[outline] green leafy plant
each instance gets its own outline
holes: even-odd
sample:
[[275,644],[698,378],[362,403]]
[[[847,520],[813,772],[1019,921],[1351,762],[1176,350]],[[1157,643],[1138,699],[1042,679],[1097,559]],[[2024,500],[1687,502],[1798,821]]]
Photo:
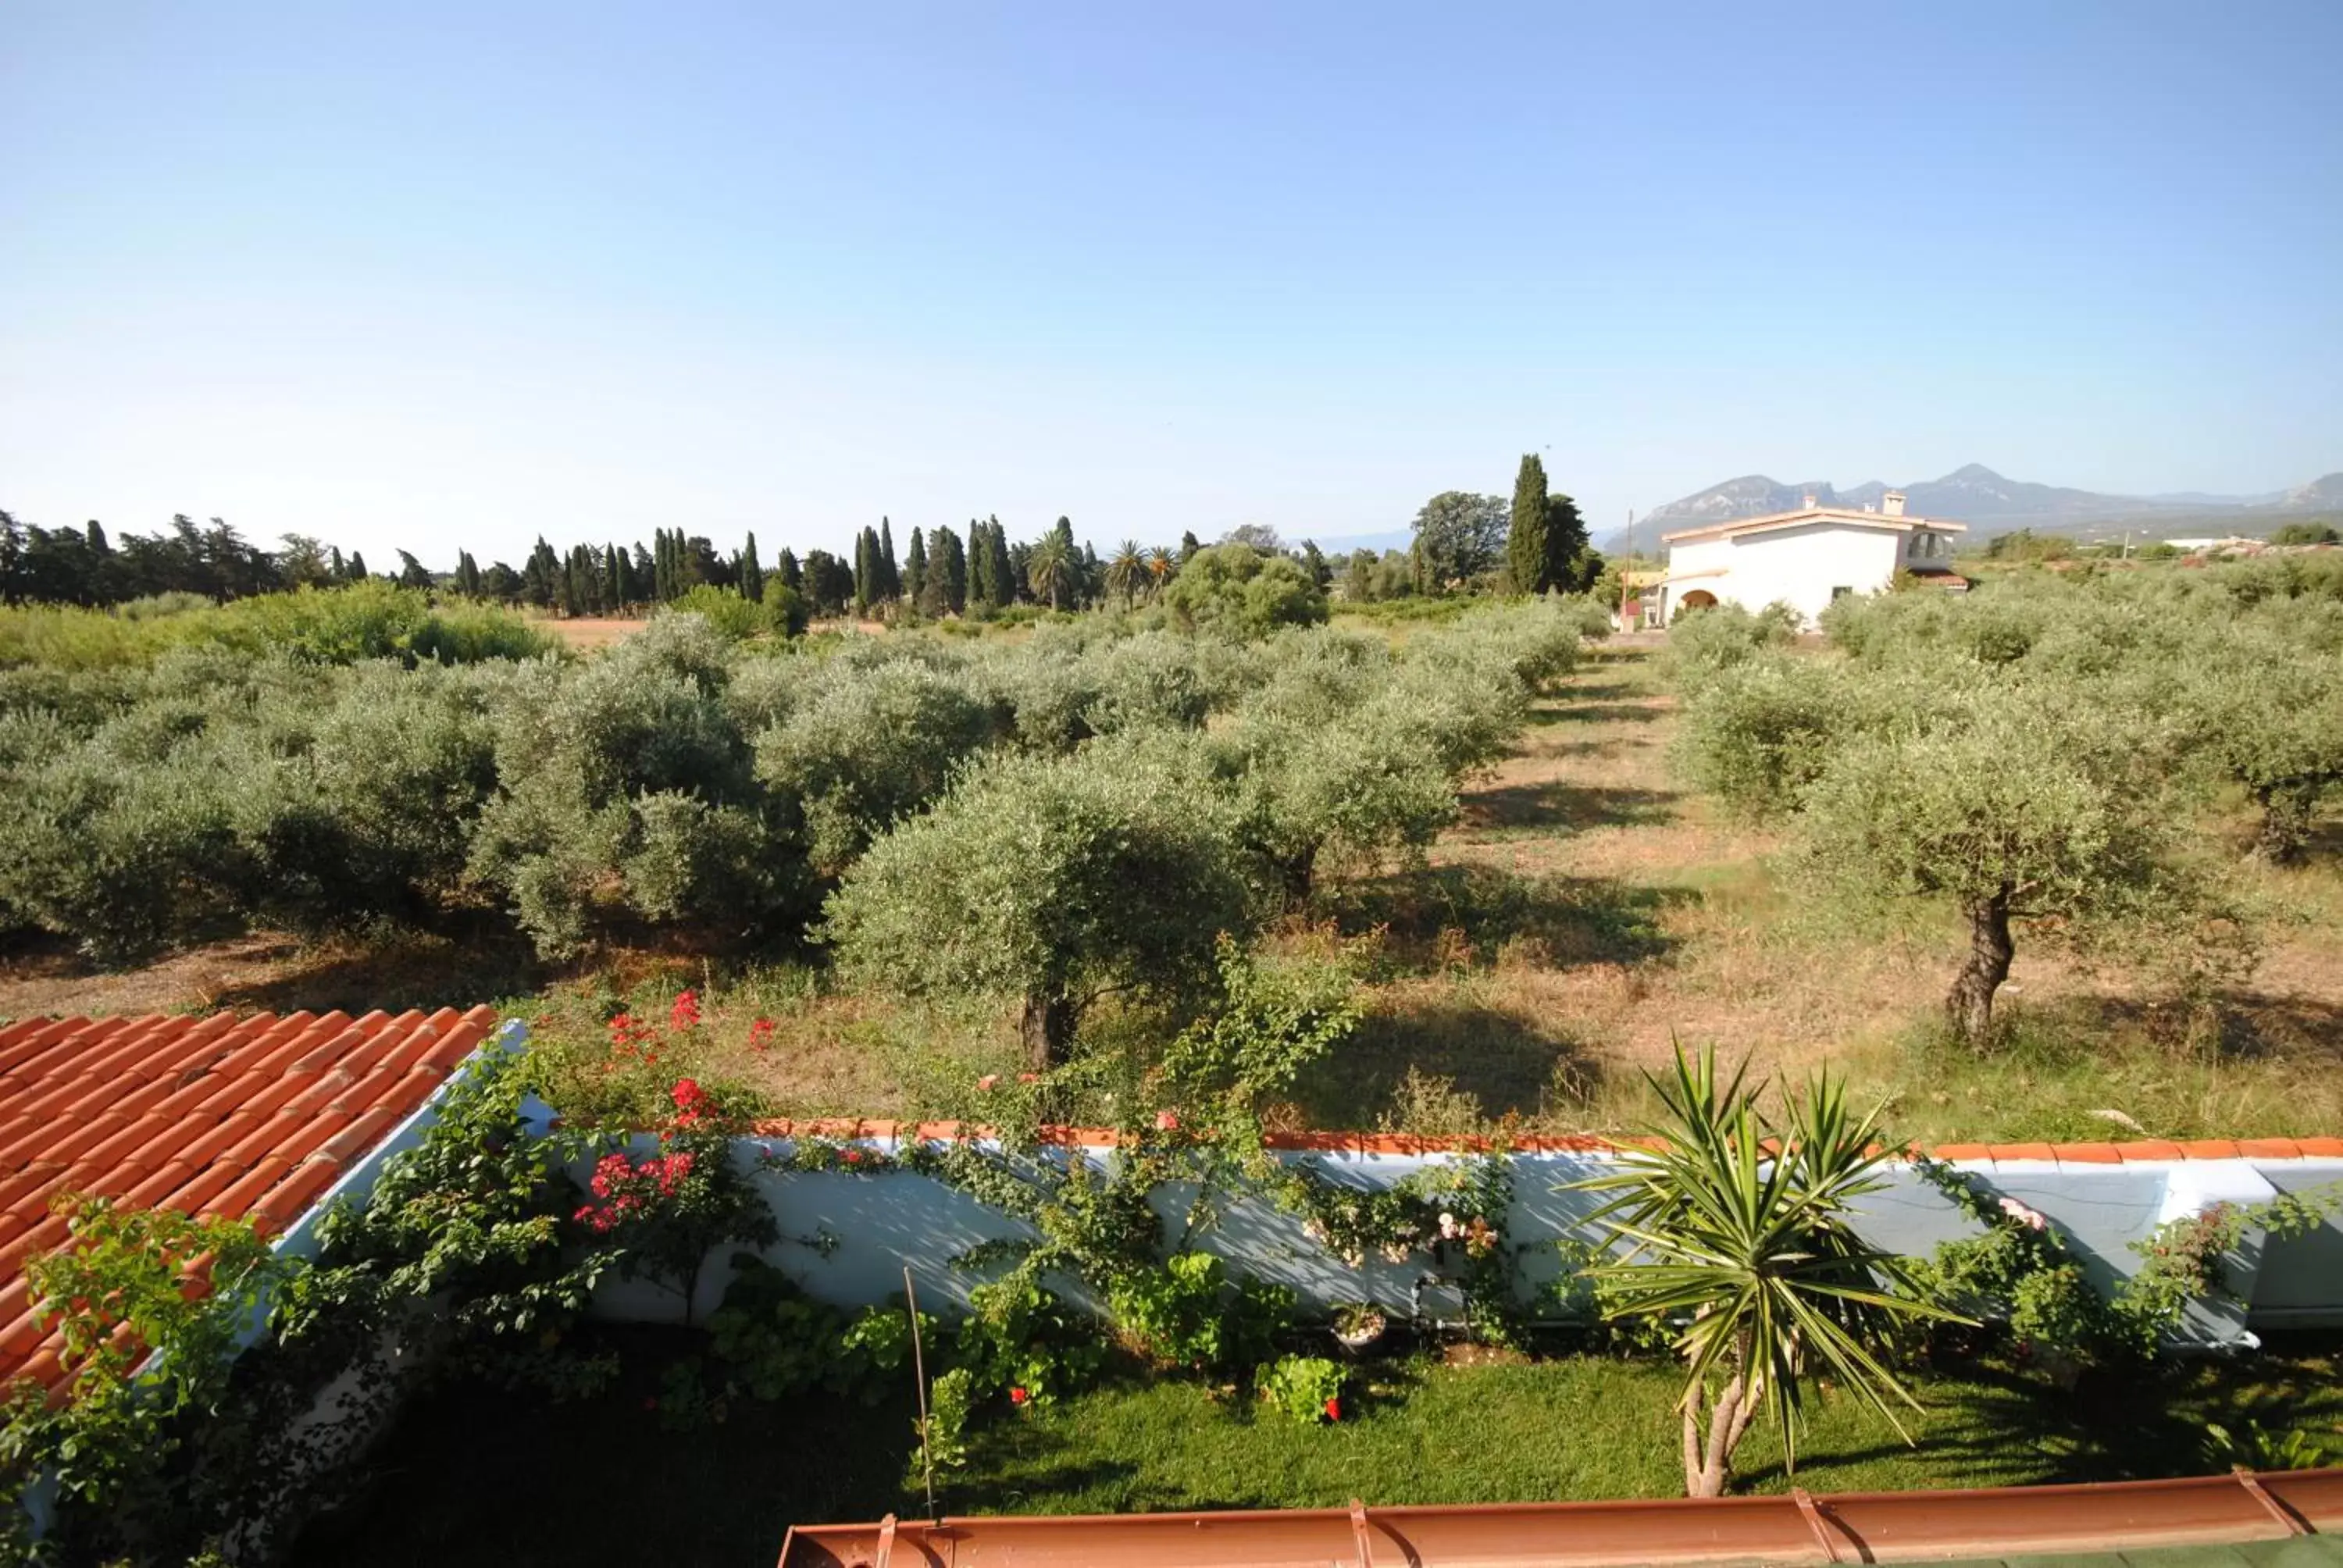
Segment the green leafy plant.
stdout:
[[1270,1364],[1258,1373],[1255,1383],[1262,1399],[1280,1412],[1295,1421],[1313,1424],[1342,1420],[1340,1399],[1347,1375],[1342,1365],[1325,1358],[1311,1356],[1287,1356]]
[[1663,1317],[1681,1324],[1675,1342],[1688,1367],[1682,1409],[1684,1481],[1688,1495],[1720,1496],[1729,1479],[1732,1455],[1760,1409],[1771,1412],[1793,1473],[1803,1384],[1825,1371],[1865,1399],[1903,1433],[1893,1405],[1918,1406],[1885,1362],[1900,1319],[1951,1313],[1923,1300],[1902,1261],[1863,1241],[1849,1223],[1855,1200],[1885,1185],[1887,1153],[1875,1148],[1880,1112],[1851,1114],[1841,1085],[1824,1076],[1788,1100],[1785,1122],[1777,1129],[1765,1121],[1744,1066],[1721,1079],[1712,1049],[1691,1060],[1679,1049],[1672,1076],[1650,1080],[1665,1114],[1648,1129],[1655,1146],[1622,1150],[1620,1169],[1572,1185],[1613,1196],[1589,1218],[1624,1246],[1623,1255],[1595,1270],[1607,1316]]
[[38,1321],[62,1334],[63,1399],[27,1379],[8,1390],[0,1433],[0,1478],[12,1496],[43,1474],[52,1475],[70,1513],[65,1531],[115,1545],[151,1546],[184,1536],[184,1511],[174,1493],[191,1425],[218,1413],[227,1396],[236,1346],[285,1270],[249,1222],[122,1207],[108,1198],[66,1194],[51,1205],[68,1223],[68,1241],[59,1252],[28,1258],[24,1268]]
[[2298,1426],[2271,1430],[2259,1422],[2247,1420],[2234,1428],[2210,1421],[2202,1424],[2202,1453],[2208,1467],[2239,1466],[2251,1471],[2288,1471],[2319,1469],[2335,1463],[2343,1446],[2333,1438]]

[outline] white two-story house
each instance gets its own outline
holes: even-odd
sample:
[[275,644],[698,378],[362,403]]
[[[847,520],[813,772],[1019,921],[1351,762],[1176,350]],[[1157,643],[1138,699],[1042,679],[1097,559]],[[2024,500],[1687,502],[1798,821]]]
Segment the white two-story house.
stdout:
[[1886,491],[1876,511],[1816,506],[1812,496],[1796,510],[1663,535],[1667,552],[1665,578],[1644,601],[1663,626],[1681,608],[1735,602],[1754,612],[1777,601],[1788,603],[1810,624],[1836,597],[1883,591],[1900,569],[1946,588],[1965,589],[1968,584],[1951,568],[1954,537],[1966,531],[1961,523],[1906,516],[1902,491]]

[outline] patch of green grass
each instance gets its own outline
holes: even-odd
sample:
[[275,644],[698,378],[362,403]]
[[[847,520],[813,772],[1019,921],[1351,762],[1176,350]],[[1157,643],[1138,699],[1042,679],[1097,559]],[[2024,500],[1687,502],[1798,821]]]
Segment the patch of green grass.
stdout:
[[2006,1009],[1999,1041],[1982,1052],[1954,1040],[1936,1020],[1915,1026],[1898,1042],[1854,1056],[1847,1065],[1858,1093],[1884,1093],[1895,1100],[1890,1120],[1898,1136],[1926,1141],[2101,1141],[2144,1136],[2170,1139],[2326,1135],[2343,1121],[2343,1042],[2324,1015],[2298,1040],[2268,1039],[2293,1026],[2278,1004],[2225,1011],[2217,1006],[2203,1022],[2207,1036],[2191,1043],[2187,1020],[2157,1018],[2156,1006],[2103,1003]]
[[[1584,1499],[1680,1493],[1673,1363],[1573,1354],[1542,1362],[1464,1367],[1400,1362],[1373,1366],[1339,1426],[1302,1426],[1227,1392],[1184,1381],[1124,1381],[1047,1409],[991,1411],[971,1434],[971,1465],[939,1500],[946,1513],[1054,1513],[1308,1506]],[[478,1386],[446,1390],[413,1404],[371,1462],[367,1491],[314,1527],[292,1558],[297,1568],[430,1562],[447,1568],[531,1562],[636,1560],[765,1568],[791,1523],[924,1514],[922,1501],[900,1486],[910,1448],[909,1402],[873,1408],[812,1400],[769,1406],[736,1400],[722,1424],[669,1433],[649,1408],[663,1364],[693,1348],[678,1331],[628,1331],[626,1378],[607,1396],[559,1405]],[[2238,1362],[2194,1361],[2064,1392],[1986,1366],[1920,1379],[1911,1448],[1868,1406],[1827,1392],[1814,1403],[1801,1445],[1797,1483],[1819,1492],[2117,1479],[2222,1471],[2227,1461],[2203,1442],[2204,1421],[2333,1435],[2343,1409],[2335,1342],[2327,1338]],[[1760,1427],[1742,1449],[1741,1489],[1777,1493],[1788,1487],[1775,1435]]]

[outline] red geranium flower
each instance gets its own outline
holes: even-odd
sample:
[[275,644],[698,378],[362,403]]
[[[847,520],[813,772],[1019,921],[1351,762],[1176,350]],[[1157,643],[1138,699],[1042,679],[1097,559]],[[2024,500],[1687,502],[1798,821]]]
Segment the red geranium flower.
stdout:
[[695,991],[688,990],[681,992],[675,998],[670,1013],[670,1026],[679,1030],[693,1027],[700,1023],[700,1011],[699,1000]]
[[1324,1403],[1324,1412],[1328,1421],[1339,1422],[1342,1418],[1339,1397],[1329,1397]]
[[759,1017],[753,1020],[749,1030],[748,1043],[752,1051],[762,1053],[769,1050],[776,1027],[770,1018]]
[[1012,1386],[1009,1392],[1009,1396],[1013,1405],[1023,1406],[1029,1402],[1031,1395],[1023,1386]]

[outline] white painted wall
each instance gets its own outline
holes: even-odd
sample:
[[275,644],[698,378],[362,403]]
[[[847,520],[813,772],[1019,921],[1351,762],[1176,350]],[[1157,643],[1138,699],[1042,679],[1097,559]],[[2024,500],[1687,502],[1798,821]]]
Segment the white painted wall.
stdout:
[[[1810,624],[1830,602],[1837,587],[1863,595],[1885,590],[1898,566],[1906,563],[1906,541],[1918,536],[1843,521],[1819,520],[1810,524],[1740,536],[1690,541],[1670,547],[1667,613],[1672,617],[1687,594],[1704,588],[1723,602],[1736,603],[1754,613],[1778,600],[1792,604]],[[1676,578],[1720,568],[1723,576],[1675,582]]]
[[[763,1170],[756,1176],[786,1239],[765,1256],[820,1299],[848,1307],[882,1302],[901,1291],[903,1267],[910,1266],[923,1307],[951,1312],[965,1305],[967,1290],[988,1277],[954,1267],[952,1259],[984,1240],[1031,1237],[1031,1228],[931,1178],[896,1171],[869,1176]],[[2084,1164],[2038,1161],[1976,1161],[1961,1168],[2055,1220],[2095,1284],[2107,1291],[2139,1264],[2130,1247],[2165,1221],[2216,1201],[2242,1201],[2343,1181],[2343,1159],[2235,1160]],[[1428,1253],[1394,1264],[1373,1258],[1351,1270],[1305,1235],[1301,1220],[1262,1201],[1237,1204],[1188,1244],[1226,1258],[1233,1273],[1285,1283],[1317,1311],[1366,1298],[1400,1315],[1411,1311],[1411,1291],[1433,1268]],[[2187,1336],[2205,1344],[2252,1344],[2247,1322],[2288,1327],[2343,1325],[2343,1227],[2333,1221],[2309,1236],[2265,1249],[2257,1234],[2230,1262],[2230,1279],[2240,1298],[2192,1315]],[[1531,1290],[1558,1274],[1560,1254],[1552,1243],[1579,1231],[1594,1198],[1563,1189],[1607,1164],[1599,1153],[1517,1154],[1510,1239],[1523,1251],[1517,1277]],[[1972,1221],[1908,1169],[1897,1170],[1890,1185],[1864,1201],[1862,1231],[1874,1244],[1916,1257],[1975,1229]],[[1316,1155],[1332,1179],[1386,1188],[1450,1155]],[[598,1313],[626,1321],[677,1321],[683,1306],[676,1292],[635,1282],[611,1286],[598,1300]],[[719,1304],[732,1269],[719,1257],[704,1271],[695,1307],[701,1317]],[[1155,1194],[1169,1241],[1178,1246],[1190,1193],[1169,1188]],[[789,1149],[786,1140],[740,1139],[735,1150],[745,1170]],[[1426,1286],[1421,1303],[1427,1316],[1453,1317],[1459,1297],[1452,1283]],[[824,1235],[836,1240],[827,1257],[805,1243]],[[1081,1156],[1101,1164],[1109,1151],[1084,1149]]]

